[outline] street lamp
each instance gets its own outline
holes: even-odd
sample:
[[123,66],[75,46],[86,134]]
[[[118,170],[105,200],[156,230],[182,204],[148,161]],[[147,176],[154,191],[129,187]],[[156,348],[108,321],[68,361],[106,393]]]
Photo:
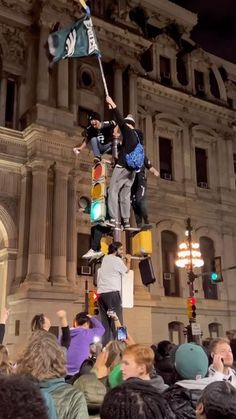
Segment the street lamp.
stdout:
[[189,297],[187,301],[187,306],[189,321],[190,324],[187,327],[187,331],[188,341],[198,340],[192,333],[193,329],[192,324],[196,322],[196,302],[195,297],[194,282],[197,277],[193,270],[194,268],[198,268],[204,265],[204,262],[201,256],[201,253],[199,249],[199,243],[193,241],[192,236],[192,230],[191,221],[189,217],[186,221],[186,230],[185,234],[187,238],[184,242],[179,245],[178,257],[175,263],[177,267],[184,268],[187,270],[189,290]]

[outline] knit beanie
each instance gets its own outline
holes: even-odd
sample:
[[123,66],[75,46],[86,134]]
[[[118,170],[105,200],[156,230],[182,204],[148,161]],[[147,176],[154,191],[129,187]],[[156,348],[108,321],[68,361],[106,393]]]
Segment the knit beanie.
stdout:
[[90,121],[93,120],[97,120],[101,122],[101,117],[99,113],[95,112],[90,112],[88,116],[88,120]]
[[175,368],[179,375],[184,379],[194,379],[203,378],[206,376],[208,369],[208,358],[204,350],[201,346],[194,343],[187,343],[180,345],[175,354]]

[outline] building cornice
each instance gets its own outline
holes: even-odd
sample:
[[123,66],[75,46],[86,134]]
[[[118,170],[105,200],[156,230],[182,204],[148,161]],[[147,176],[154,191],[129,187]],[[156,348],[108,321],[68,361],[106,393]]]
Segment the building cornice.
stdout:
[[154,102],[159,101],[161,97],[165,98],[174,103],[181,105],[188,110],[190,109],[213,115],[217,118],[221,118],[225,119],[227,123],[231,123],[235,120],[236,116],[236,112],[223,106],[204,100],[198,98],[187,93],[171,88],[164,86],[159,83],[139,77],[137,87],[140,92],[144,92],[148,95],[147,99]]

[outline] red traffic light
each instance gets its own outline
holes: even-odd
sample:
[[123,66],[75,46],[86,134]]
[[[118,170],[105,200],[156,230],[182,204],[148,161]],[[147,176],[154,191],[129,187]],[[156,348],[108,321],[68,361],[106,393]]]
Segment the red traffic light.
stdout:
[[189,299],[189,303],[193,306],[194,305],[196,305],[196,299],[194,297],[190,297]]

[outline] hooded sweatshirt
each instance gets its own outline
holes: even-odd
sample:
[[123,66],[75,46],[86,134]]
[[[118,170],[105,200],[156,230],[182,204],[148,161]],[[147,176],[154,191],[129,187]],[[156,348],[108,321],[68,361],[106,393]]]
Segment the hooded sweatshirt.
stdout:
[[67,365],[68,375],[73,375],[79,371],[81,366],[84,361],[88,358],[90,349],[90,344],[92,343],[95,336],[101,337],[104,334],[105,330],[103,326],[100,321],[99,322],[94,316],[91,320],[93,324],[93,328],[88,329],[81,327],[71,328],[70,330],[71,342],[67,352]]

